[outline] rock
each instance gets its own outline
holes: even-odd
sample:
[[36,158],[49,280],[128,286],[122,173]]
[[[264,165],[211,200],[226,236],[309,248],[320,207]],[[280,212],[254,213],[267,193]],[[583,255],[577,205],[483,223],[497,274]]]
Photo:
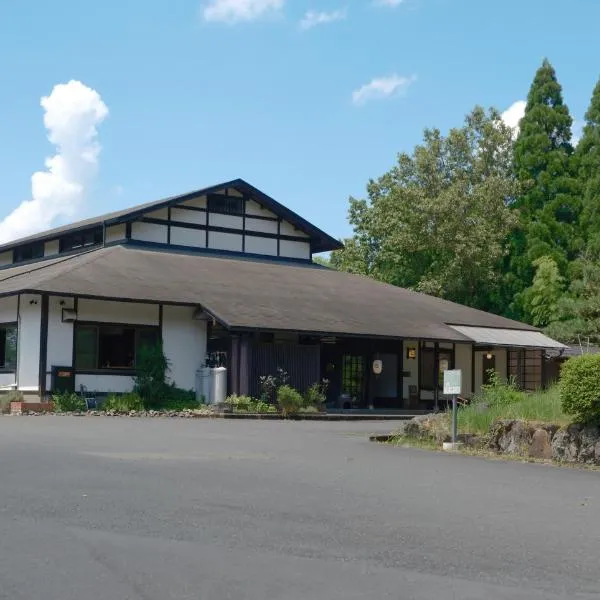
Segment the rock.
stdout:
[[598,441],[595,446],[595,457],[594,462],[596,465],[600,465],[600,441]]
[[593,464],[595,462],[596,452],[595,452],[597,443],[600,439],[600,430],[597,426],[591,425],[587,425],[581,431],[579,437],[580,442],[578,460],[580,462]]
[[579,451],[579,431],[569,426],[566,430],[564,429],[559,430],[554,436],[551,444],[552,448],[552,459],[565,462],[577,462]]
[[536,429],[533,433],[528,451],[528,455],[533,458],[544,459],[552,459],[552,454],[551,437],[547,430],[543,429]]

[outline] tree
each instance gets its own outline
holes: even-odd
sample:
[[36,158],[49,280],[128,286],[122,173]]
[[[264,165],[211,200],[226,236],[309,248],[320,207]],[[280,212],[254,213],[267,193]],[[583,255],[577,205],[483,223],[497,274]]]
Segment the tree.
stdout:
[[585,124],[582,137],[576,149],[576,153],[578,168],[578,176],[583,195],[583,204],[581,221],[588,248],[595,253],[600,252],[600,79],[594,89],[590,105],[585,115]]
[[354,229],[354,237],[347,241],[344,249],[332,254],[332,263],[336,268],[368,275],[393,284],[410,288],[485,309],[499,309],[497,301],[502,263],[506,250],[506,240],[516,221],[516,214],[508,208],[518,192],[518,186],[512,172],[512,132],[502,121],[498,111],[477,107],[466,117],[464,126],[450,131],[445,138],[438,129],[425,130],[423,143],[415,148],[412,154],[400,153],[395,167],[376,180],[371,180],[367,186],[368,200],[350,198],[349,219]]
[[557,264],[551,257],[544,256],[534,261],[533,265],[536,270],[532,285],[528,290],[526,297],[526,305],[533,325],[540,327],[544,327],[559,319],[559,303],[563,293],[564,285],[564,279],[560,274]]
[[561,297],[558,303],[557,319],[550,323],[546,329],[548,335],[566,343],[577,343],[582,342],[600,344],[600,265],[599,256],[588,254],[574,262],[572,267],[573,277],[568,292]]
[[581,205],[576,179],[573,175],[573,148],[571,144],[571,133],[572,119],[562,97],[562,91],[554,69],[547,59],[537,71],[529,92],[525,113],[520,123],[520,130],[514,146],[514,167],[516,176],[523,185],[524,192],[519,196],[514,204],[520,215],[520,226],[512,236],[509,268],[511,275],[508,280],[512,294],[516,295],[516,305],[524,306],[525,298],[523,291],[532,284],[535,260],[543,256],[551,257],[557,264],[561,273],[565,275],[569,261],[575,258],[583,246],[578,227]]

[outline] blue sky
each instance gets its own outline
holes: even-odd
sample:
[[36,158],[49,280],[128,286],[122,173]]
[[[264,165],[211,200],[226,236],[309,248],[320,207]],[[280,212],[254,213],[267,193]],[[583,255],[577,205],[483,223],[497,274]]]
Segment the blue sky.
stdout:
[[[581,121],[600,71],[600,1],[576,0],[569,4],[556,0],[506,0],[500,4],[478,0],[358,0],[343,2],[328,0],[178,0],[174,2],[153,0],[92,3],[70,0],[36,3],[35,10],[21,2],[0,2],[0,54],[4,86],[0,99],[0,213],[4,217],[32,196],[38,201],[0,225],[0,237],[108,211],[241,176],[337,237],[351,233],[346,218],[348,195],[362,196],[368,179],[379,175],[393,165],[397,152],[410,149],[419,142],[424,126],[446,129],[459,124],[475,103],[503,110],[525,97],[536,69],[545,55],[554,64],[573,118]],[[42,174],[32,192],[32,174],[45,171],[44,159],[58,155],[51,181]],[[84,86],[61,88],[53,95],[56,84],[80,81]],[[70,126],[69,111],[80,111],[78,126]],[[41,97],[51,97],[43,108]]]

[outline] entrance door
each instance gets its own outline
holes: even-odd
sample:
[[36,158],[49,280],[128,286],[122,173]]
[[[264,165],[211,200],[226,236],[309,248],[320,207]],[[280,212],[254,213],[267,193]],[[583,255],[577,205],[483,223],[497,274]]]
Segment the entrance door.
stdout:
[[482,366],[483,371],[482,374],[482,380],[484,385],[488,385],[492,382],[493,372],[495,372],[496,364],[496,360],[495,356],[491,353],[486,353],[483,355]]
[[365,366],[365,358],[363,355],[349,354],[344,354],[342,358],[342,380],[341,391],[343,395],[348,395],[351,399],[343,403],[349,402],[351,406],[342,406],[342,408],[354,408],[362,402],[364,394]]

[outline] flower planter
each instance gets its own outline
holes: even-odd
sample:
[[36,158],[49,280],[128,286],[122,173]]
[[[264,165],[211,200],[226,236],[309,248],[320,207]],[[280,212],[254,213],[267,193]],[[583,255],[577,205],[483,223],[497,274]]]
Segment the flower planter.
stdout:
[[31,412],[41,413],[46,412],[54,412],[54,404],[51,402],[33,402],[13,401],[10,405],[10,411],[12,415],[20,415],[24,413]]

